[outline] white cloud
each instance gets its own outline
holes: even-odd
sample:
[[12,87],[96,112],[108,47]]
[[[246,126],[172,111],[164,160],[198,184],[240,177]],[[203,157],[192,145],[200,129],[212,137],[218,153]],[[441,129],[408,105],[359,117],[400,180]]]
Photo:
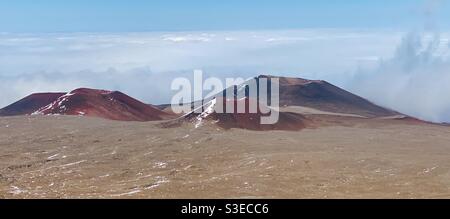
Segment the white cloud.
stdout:
[[238,39],[231,37],[227,37],[226,36],[225,41],[235,41]]
[[[424,36],[422,41],[435,43],[421,43],[419,47],[402,47],[395,52],[405,33],[388,31],[382,31],[324,29],[271,31],[200,32],[95,34],[91,33],[53,34],[16,34],[6,33],[0,34],[0,108],[32,92],[55,91],[67,91],[79,87],[90,87],[117,90],[121,90],[148,103],[160,103],[169,102],[171,96],[170,83],[173,78],[179,76],[190,76],[193,69],[203,69],[206,74],[220,77],[231,76],[251,77],[260,74],[273,74],[326,80],[349,89],[383,105],[417,116],[435,121],[450,121],[447,101],[442,102],[442,98],[449,97],[447,89],[450,82],[447,72],[450,68],[447,61],[436,61],[449,57],[448,34],[441,34],[439,42],[429,34]],[[415,64],[417,55],[429,61]],[[410,66],[408,72],[402,67],[406,62]],[[435,45],[432,50],[421,45]],[[378,68],[378,60],[384,63]]]
[[[352,57],[385,56],[391,54],[393,46],[400,38],[400,33],[335,30],[292,30],[286,31],[186,32],[158,33],[117,33],[103,34],[89,33],[45,34],[20,34],[4,33],[0,35],[0,108],[32,92],[65,90],[79,86],[101,86],[106,89],[114,89],[118,86],[125,91],[133,91],[136,86],[141,80],[133,78],[137,71],[149,79],[144,85],[151,91],[162,77],[170,79],[183,72],[190,72],[194,69],[202,69],[212,75],[242,75],[246,77],[264,73],[289,74],[297,76],[333,79],[339,73],[352,70],[358,62]],[[134,92],[136,96],[148,102],[163,102],[169,100],[170,95],[145,95]],[[160,91],[158,93],[169,93],[168,87]],[[273,42],[267,42],[267,39],[277,39]],[[154,76],[158,73],[158,78],[149,78]],[[115,69],[113,73],[107,69]],[[98,81],[105,81],[100,85]]]
[[292,42],[299,41],[303,41],[310,40],[310,38],[298,37],[280,37],[276,38],[272,38],[266,39],[266,42],[287,42],[294,41]]
[[448,40],[441,35],[435,35],[415,33],[411,33],[405,37],[400,45],[399,45],[394,57],[380,62],[374,70],[357,72],[353,80],[348,82],[348,87],[353,91],[375,102],[392,108],[404,113],[427,120],[437,122],[450,122],[450,61],[446,55],[449,49]]
[[[197,68],[207,66],[253,66],[257,65],[263,68],[279,68],[279,66],[290,66],[288,70],[295,72],[338,72],[347,69],[356,63],[345,59],[350,57],[371,56],[384,56],[392,52],[392,48],[400,38],[400,33],[356,31],[342,30],[296,30],[291,31],[221,32],[207,33],[198,32],[176,33],[138,33],[104,34],[77,33],[71,34],[0,34],[0,74],[11,74],[32,73],[42,71],[67,71],[74,72],[89,69],[95,71],[100,71],[112,68],[123,71],[150,65],[152,70],[157,72],[172,71]],[[320,65],[307,65],[308,61],[315,63],[332,58],[337,60],[344,68],[336,68],[336,66]],[[345,52],[342,57],[337,51]],[[285,58],[280,60],[280,54]],[[291,66],[296,61],[295,68]]]
[[189,35],[190,36],[177,36],[163,37],[163,40],[167,41],[171,41],[176,43],[187,42],[207,42],[211,41],[211,39],[207,37],[197,37]]

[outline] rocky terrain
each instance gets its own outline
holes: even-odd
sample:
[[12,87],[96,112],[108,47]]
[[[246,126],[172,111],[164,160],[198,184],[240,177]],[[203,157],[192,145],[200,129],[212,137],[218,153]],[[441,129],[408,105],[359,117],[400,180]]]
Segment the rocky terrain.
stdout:
[[316,128],[307,128],[300,131],[255,131],[240,129],[224,129],[209,123],[197,128],[192,123],[173,128],[161,128],[161,122],[122,122],[75,116],[28,116],[0,118],[0,197],[5,198],[446,198],[450,197],[450,127],[424,123],[418,124],[414,122],[400,119],[368,119],[355,117],[321,116],[324,126]]

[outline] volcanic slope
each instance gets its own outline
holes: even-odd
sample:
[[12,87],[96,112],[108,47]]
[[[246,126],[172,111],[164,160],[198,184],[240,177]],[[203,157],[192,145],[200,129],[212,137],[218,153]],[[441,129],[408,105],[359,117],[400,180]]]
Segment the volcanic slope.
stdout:
[[171,118],[171,114],[160,110],[150,105],[141,102],[123,93],[117,91],[97,90],[95,89],[81,88],[70,92],[61,96],[51,103],[35,111],[33,114],[44,115],[75,115],[96,117],[113,120],[126,121],[151,121],[162,120],[167,118]]
[[66,94],[64,93],[36,93],[28,96],[2,109],[0,109],[0,116],[12,116],[25,115],[30,114],[49,104],[50,104],[62,96]]

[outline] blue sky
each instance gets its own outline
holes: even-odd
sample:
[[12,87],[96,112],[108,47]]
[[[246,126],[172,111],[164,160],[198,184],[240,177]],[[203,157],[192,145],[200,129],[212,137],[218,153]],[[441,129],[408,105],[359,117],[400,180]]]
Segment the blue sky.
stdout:
[[0,0],[0,32],[97,32],[164,31],[207,30],[240,30],[273,29],[324,28],[377,28],[406,29],[417,28],[428,20],[424,13],[437,2],[442,2],[434,8],[439,10],[432,22],[442,28],[450,28],[450,16],[444,16],[450,13],[449,4],[438,0],[341,0],[249,0],[228,0],[224,1],[198,0],[97,0]]

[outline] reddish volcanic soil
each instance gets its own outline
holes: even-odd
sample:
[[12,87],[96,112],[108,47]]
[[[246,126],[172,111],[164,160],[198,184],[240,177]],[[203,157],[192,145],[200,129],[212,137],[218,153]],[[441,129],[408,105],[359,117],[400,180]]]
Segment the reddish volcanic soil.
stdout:
[[96,117],[114,120],[125,121],[150,121],[161,120],[170,117],[171,114],[162,111],[152,106],[139,101],[118,91],[110,91],[80,88],[61,96],[56,100],[50,104],[38,110],[35,114],[52,115],[52,114],[67,115],[76,115]]
[[300,130],[306,127],[305,120],[307,119],[303,116],[295,113],[280,113],[278,122],[274,124],[261,124],[261,114],[248,114],[250,113],[240,114],[236,113],[230,114],[220,114],[216,113],[212,115],[212,118],[219,121],[217,124],[221,127],[226,129],[235,128],[239,128],[251,130],[265,131],[268,130],[278,130],[295,131]]
[[[279,79],[280,91],[279,95],[280,107],[279,119],[277,123],[270,125],[265,125],[261,124],[261,116],[267,117],[259,111],[256,113],[249,113],[248,110],[249,101],[257,101],[249,99],[247,88],[243,85],[231,87],[216,95],[218,101],[223,101],[224,109],[225,106],[234,102],[235,108],[234,112],[237,112],[237,103],[244,101],[247,111],[244,113],[218,113],[212,110],[208,110],[212,104],[216,108],[215,104],[211,103],[210,99],[204,101],[207,103],[202,106],[203,112],[193,112],[186,115],[177,120],[166,123],[169,126],[186,122],[195,123],[197,127],[203,122],[211,123],[225,129],[238,128],[261,131],[274,130],[280,130],[295,131],[307,128],[312,128],[329,124],[328,115],[332,115],[341,117],[380,118],[385,118],[407,120],[410,122],[422,122],[418,120],[408,117],[396,112],[374,104],[367,100],[321,80],[310,80],[298,78],[292,78],[268,76],[263,75],[256,78],[256,82],[260,84],[260,79],[264,78],[271,79],[275,78]],[[235,99],[245,96],[245,98],[238,100],[224,100],[225,96],[222,96],[228,91],[232,91]],[[317,111],[324,116],[318,117],[304,111],[305,109],[312,112]],[[170,105],[161,105],[160,109],[169,112]],[[299,106],[301,110],[295,109]]]
[[32,94],[0,110],[0,116],[10,116],[25,115],[30,114],[47,105],[53,102],[57,99],[65,94],[66,93],[35,93],[37,94]]
[[[196,127],[201,126],[203,122],[217,125],[218,126],[225,129],[237,128],[258,131],[278,130],[297,131],[306,127],[309,122],[303,115],[289,112],[279,112],[279,120],[274,124],[261,124],[261,117],[266,117],[271,114],[262,113],[259,107],[256,113],[251,113],[249,109],[250,103],[254,103],[257,101],[248,98],[237,100],[228,100],[221,98],[217,98],[203,105],[203,112],[192,112],[182,117],[177,120],[168,122],[169,125],[178,124],[185,122],[194,123]],[[234,113],[225,113],[226,106],[230,104],[234,104]],[[216,112],[218,108],[217,104],[219,101],[223,101],[223,113]],[[238,104],[245,105],[245,112],[238,113],[237,108]],[[264,112],[268,111],[267,107],[264,107]]]
[[[280,90],[279,99],[281,108],[300,107],[305,107],[309,110],[320,110],[322,114],[349,115],[368,118],[399,117],[394,119],[415,120],[410,122],[422,122],[422,121],[412,118],[374,104],[363,98],[353,94],[322,80],[310,80],[299,78],[293,78],[269,76],[261,75],[256,78],[258,84],[262,78],[270,79],[275,78],[279,79]],[[280,114],[280,118],[279,122],[273,125],[260,125],[260,121],[261,113],[256,114],[244,113],[211,113],[207,119],[213,121],[218,125],[224,128],[241,128],[253,130],[299,130],[311,125],[317,121],[311,122],[309,118],[304,112],[296,110],[292,111],[284,110]],[[230,89],[233,89],[234,97],[237,99],[244,96],[248,96],[247,89],[243,89],[243,85],[228,88],[216,96],[220,98]],[[170,105],[162,105],[158,108],[167,112],[171,112]],[[199,116],[199,113],[193,113],[183,118],[190,120]],[[205,110],[207,107],[208,103],[203,106]],[[208,98],[205,102],[211,101]]]
[[309,80],[298,78],[292,78],[268,76],[260,76],[257,78],[278,78],[280,83],[280,106],[303,106],[330,112],[339,113],[354,114],[369,117],[377,117],[399,115],[399,113],[393,111],[376,105],[365,99],[342,89],[322,80]]
[[[224,108],[229,104],[234,104],[234,113],[215,113],[211,115],[212,119],[219,122],[217,124],[221,127],[226,129],[235,128],[240,128],[252,130],[257,130],[261,131],[270,130],[288,130],[295,131],[300,130],[306,127],[306,118],[299,114],[288,112],[279,112],[279,117],[278,121],[274,124],[261,124],[261,117],[266,117],[270,115],[262,113],[260,109],[258,109],[257,113],[250,113],[248,109],[251,102],[255,103],[257,101],[247,98],[243,100],[237,100],[233,101],[227,100],[223,100],[224,104]],[[245,104],[245,113],[237,113],[237,104]],[[263,111],[268,111],[266,106]]]

